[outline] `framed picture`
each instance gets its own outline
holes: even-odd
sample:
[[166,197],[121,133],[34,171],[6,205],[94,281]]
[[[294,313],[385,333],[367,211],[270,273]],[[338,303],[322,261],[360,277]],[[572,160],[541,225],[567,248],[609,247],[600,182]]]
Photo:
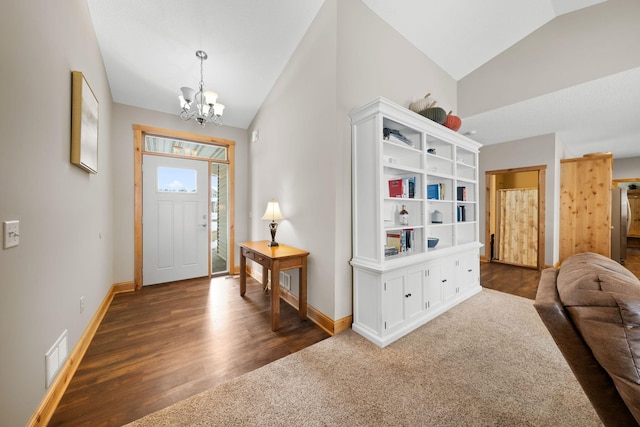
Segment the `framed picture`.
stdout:
[[72,71],[72,121],[71,144],[71,163],[90,173],[97,173],[98,141],[98,126],[99,118],[98,109],[99,105],[95,96],[88,83],[81,72],[77,71]]

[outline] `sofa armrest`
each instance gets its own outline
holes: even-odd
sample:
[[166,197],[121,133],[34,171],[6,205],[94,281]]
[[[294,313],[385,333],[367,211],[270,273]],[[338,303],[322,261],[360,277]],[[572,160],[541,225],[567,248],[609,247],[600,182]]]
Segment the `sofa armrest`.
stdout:
[[534,306],[542,320],[600,418],[606,426],[637,426],[638,424],[618,393],[612,379],[596,360],[593,354],[575,327],[560,300],[556,284],[559,269],[550,268],[542,271]]

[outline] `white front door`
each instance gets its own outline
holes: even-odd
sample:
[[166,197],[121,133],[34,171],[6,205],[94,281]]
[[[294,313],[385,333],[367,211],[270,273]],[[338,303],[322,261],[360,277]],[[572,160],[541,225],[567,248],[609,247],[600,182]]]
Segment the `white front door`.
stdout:
[[143,155],[143,285],[148,285],[205,276],[208,275],[209,246],[208,237],[209,209],[208,162],[195,160],[149,155]]

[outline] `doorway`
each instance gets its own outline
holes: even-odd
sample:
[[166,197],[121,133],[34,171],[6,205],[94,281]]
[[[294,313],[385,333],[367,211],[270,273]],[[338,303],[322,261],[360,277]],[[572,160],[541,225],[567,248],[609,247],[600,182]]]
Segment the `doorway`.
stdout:
[[211,271],[213,275],[220,275],[228,272],[229,233],[227,208],[229,196],[228,189],[228,165],[220,163],[212,163],[210,176],[211,180],[211,225],[210,232],[211,236],[210,240],[211,250]]
[[629,207],[627,242],[627,247],[637,251],[640,247],[640,177],[634,178],[613,179],[613,188],[623,188],[627,190],[627,195]]
[[143,154],[143,286],[206,276],[209,263],[207,252],[208,189],[208,165],[206,161],[164,156],[152,154]]
[[[234,183],[233,179],[234,167],[234,141],[218,138],[156,128],[134,125],[134,279],[136,289],[140,289],[143,284],[150,284],[145,276],[150,274],[146,268],[149,261],[148,256],[152,249],[146,248],[148,233],[153,232],[143,226],[144,191],[150,191],[143,186],[147,172],[147,165],[143,174],[142,158],[151,157],[180,162],[185,160],[187,165],[199,163],[207,166],[197,174],[205,179],[198,186],[204,190],[198,194],[203,195],[203,209],[199,209],[193,222],[197,231],[192,230],[183,222],[187,236],[199,235],[198,231],[204,232],[204,245],[198,250],[198,257],[206,259],[206,270],[173,280],[170,276],[169,281],[206,276],[234,273]],[[168,258],[167,241],[162,246],[160,251]],[[155,231],[167,238],[166,226]],[[164,283],[164,279],[154,278],[153,283]],[[186,252],[194,259],[192,252]],[[182,167],[187,170],[191,167]],[[169,217],[167,213],[165,220]]]
[[485,241],[489,250],[488,261],[539,269],[544,268],[545,237],[545,183],[546,165],[493,171],[486,171],[486,208]]

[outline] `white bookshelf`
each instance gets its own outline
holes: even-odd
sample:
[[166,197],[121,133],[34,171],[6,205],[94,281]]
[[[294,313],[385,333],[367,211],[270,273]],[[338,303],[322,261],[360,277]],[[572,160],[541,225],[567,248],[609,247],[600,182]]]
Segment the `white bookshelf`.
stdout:
[[[353,244],[354,294],[354,330],[381,346],[385,346],[479,291],[479,259],[478,152],[481,144],[383,98],[379,98],[350,113],[352,125]],[[409,213],[409,224],[400,224],[398,214],[404,205]],[[441,221],[433,224],[431,215],[437,210],[441,215]],[[440,239],[433,249],[427,245],[430,237]]]

